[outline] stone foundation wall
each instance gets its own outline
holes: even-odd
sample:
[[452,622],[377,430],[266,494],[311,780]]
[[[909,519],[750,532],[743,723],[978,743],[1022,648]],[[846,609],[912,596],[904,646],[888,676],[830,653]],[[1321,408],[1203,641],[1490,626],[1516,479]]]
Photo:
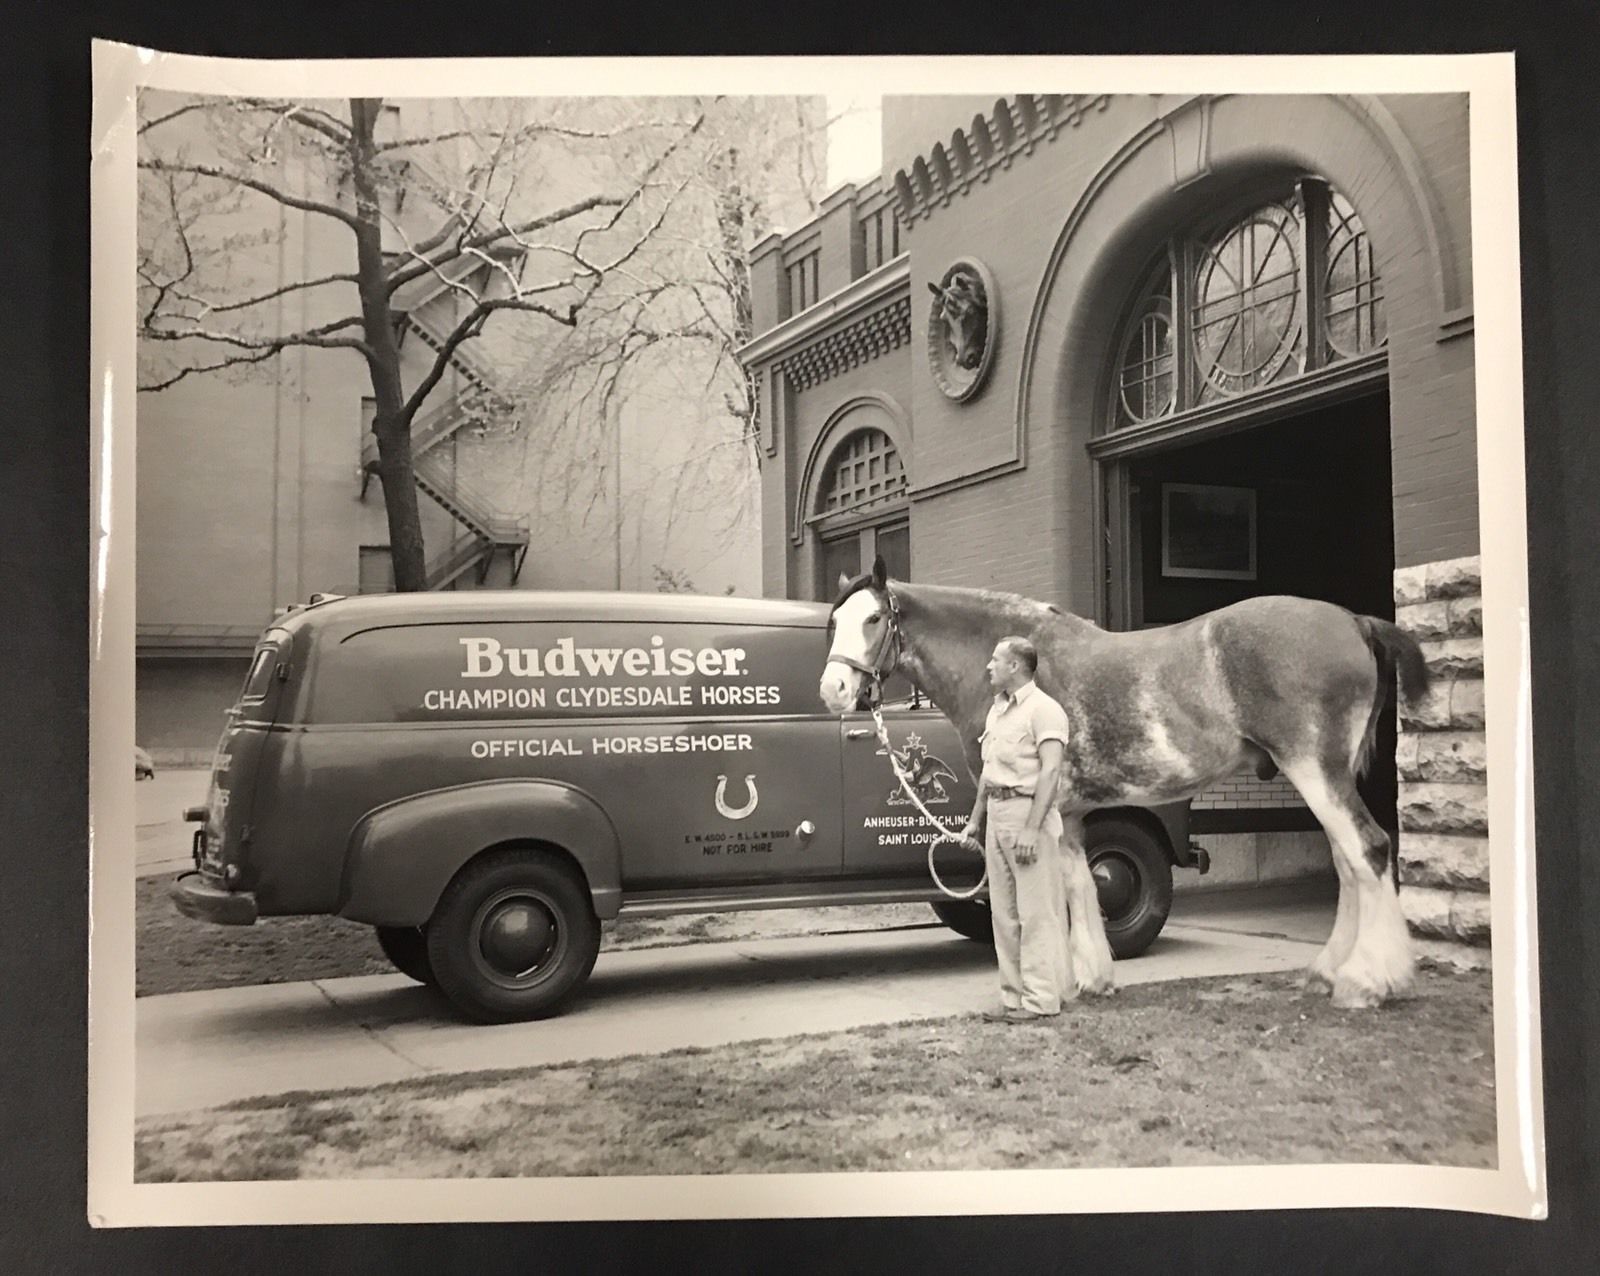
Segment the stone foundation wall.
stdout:
[[1481,607],[1480,559],[1476,556],[1404,568],[1395,572],[1396,622],[1422,644],[1434,682],[1424,703],[1402,708],[1397,758],[1400,833],[1398,860],[1401,906],[1425,953],[1459,964],[1482,964],[1490,942],[1488,841]]

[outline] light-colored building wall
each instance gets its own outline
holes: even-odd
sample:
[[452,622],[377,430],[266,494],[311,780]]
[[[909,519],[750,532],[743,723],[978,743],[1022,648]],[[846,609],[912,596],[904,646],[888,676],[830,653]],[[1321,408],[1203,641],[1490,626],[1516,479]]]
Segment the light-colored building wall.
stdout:
[[[372,394],[367,367],[357,351],[293,348],[254,368],[194,376],[137,400],[138,736],[162,754],[206,752],[238,683],[205,663],[225,649],[243,654],[277,609],[318,592],[357,593],[362,547],[389,544],[381,483],[362,484],[363,400]],[[613,421],[584,420],[552,441],[539,425],[561,409],[530,392],[517,410],[485,431],[465,429],[437,447],[447,471],[507,512],[529,517],[530,545],[522,573],[513,583],[509,554],[496,554],[481,582],[471,570],[450,587],[655,588],[658,564],[708,594],[760,592],[759,478],[753,463],[695,461],[727,428],[722,384],[711,375],[715,359],[679,354],[632,377]],[[214,230],[226,240],[210,260],[211,282],[229,297],[256,296],[295,282],[354,269],[350,229],[326,216],[289,209],[269,197],[241,191]],[[479,364],[495,369],[512,395],[526,386],[521,374],[568,331],[539,315],[501,311],[470,344]],[[257,311],[262,332],[297,332],[355,312],[356,289],[343,283],[285,293]],[[592,163],[568,163],[548,148],[529,163],[543,205],[557,206],[611,179]],[[180,146],[189,162],[219,162],[217,148],[198,113],[161,125],[164,153]],[[445,129],[445,104],[405,100],[385,126],[396,136],[425,136]],[[430,559],[462,534],[463,527],[420,491],[418,505]],[[402,376],[407,387],[419,383],[434,354],[412,331],[401,333]],[[798,216],[811,207],[812,189],[780,186],[762,193],[779,216]],[[288,189],[314,198],[327,194],[314,179],[281,163],[275,178]],[[408,235],[425,233],[429,209],[415,198],[395,214]],[[423,405],[424,413],[465,389],[467,382],[452,370]],[[434,322],[448,327],[458,302],[447,295],[427,305]],[[147,363],[178,354],[162,343],[143,343]],[[801,102],[795,116],[802,123],[817,111]],[[530,261],[527,278],[552,263]],[[721,378],[739,375],[729,360]]]

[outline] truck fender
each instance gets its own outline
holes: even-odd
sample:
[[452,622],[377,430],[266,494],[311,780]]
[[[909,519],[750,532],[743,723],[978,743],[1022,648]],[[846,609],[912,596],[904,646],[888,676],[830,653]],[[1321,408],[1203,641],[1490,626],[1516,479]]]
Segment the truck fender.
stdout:
[[1189,831],[1190,802],[1183,801],[1151,807],[1114,807],[1097,809],[1087,815],[1087,819],[1119,817],[1135,821],[1163,840],[1169,857],[1178,866],[1193,867],[1196,859],[1190,848]]
[[614,825],[596,801],[578,788],[557,781],[511,779],[482,781],[417,794],[372,810],[356,824],[348,846],[341,881],[339,915],[354,921],[387,926],[419,926],[427,923],[443,890],[462,866],[486,849],[510,843],[544,843],[563,851],[584,875],[599,919],[615,918],[621,908],[620,845]]

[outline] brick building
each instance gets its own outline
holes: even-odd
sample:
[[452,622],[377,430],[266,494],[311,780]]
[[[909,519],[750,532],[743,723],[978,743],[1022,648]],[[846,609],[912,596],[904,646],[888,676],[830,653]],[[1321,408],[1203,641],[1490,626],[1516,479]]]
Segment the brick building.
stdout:
[[[1174,622],[1252,594],[1294,592],[1398,620],[1421,638],[1438,679],[1431,703],[1389,729],[1366,795],[1381,821],[1400,827],[1401,896],[1414,928],[1460,957],[1460,941],[1488,942],[1467,97],[1019,96],[1000,99],[905,97],[883,103],[883,176],[833,192],[811,223],[759,243],[752,257],[755,339],[743,350],[763,404],[763,586],[768,595],[829,598],[841,571],[855,573],[882,552],[893,574],[946,584],[990,586],[1043,597],[1115,629]],[[1213,855],[1214,879],[1254,882],[1329,868],[1322,833],[1291,787],[1240,776],[1194,802],[1194,835]],[[963,326],[955,289],[979,298],[984,322]]]

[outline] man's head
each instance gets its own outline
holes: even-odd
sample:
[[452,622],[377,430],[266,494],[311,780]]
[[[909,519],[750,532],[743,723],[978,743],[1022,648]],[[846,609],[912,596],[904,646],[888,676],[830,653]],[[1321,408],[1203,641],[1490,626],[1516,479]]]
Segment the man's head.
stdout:
[[994,649],[987,665],[991,685],[998,691],[1014,691],[1033,679],[1036,673],[1038,660],[1037,650],[1031,641],[1021,635],[1002,638]]

